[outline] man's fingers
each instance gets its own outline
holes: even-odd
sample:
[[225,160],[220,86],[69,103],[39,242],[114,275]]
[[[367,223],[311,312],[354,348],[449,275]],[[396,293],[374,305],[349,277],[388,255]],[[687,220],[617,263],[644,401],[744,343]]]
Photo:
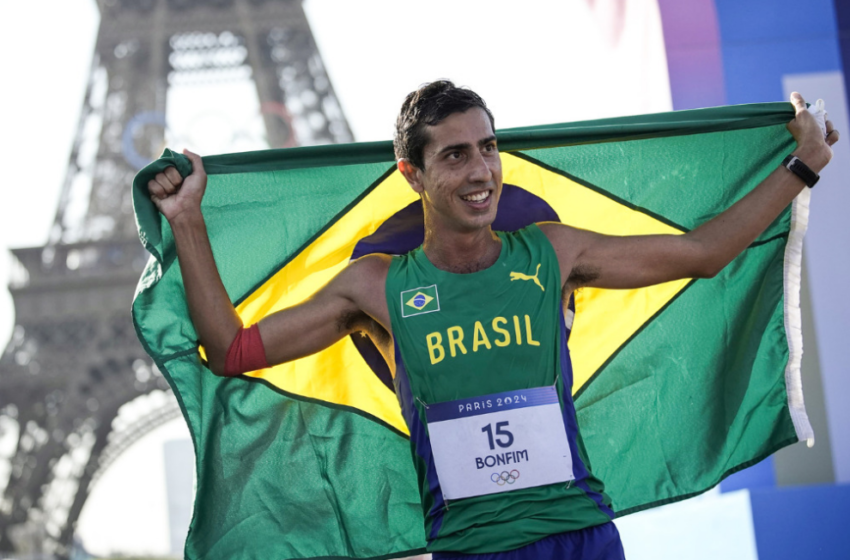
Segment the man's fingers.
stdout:
[[173,194],[177,189],[166,176],[164,173],[160,172],[155,176],[155,180],[164,190],[168,194]]
[[187,149],[183,149],[183,154],[187,156],[191,162],[193,170],[193,174],[197,173],[201,175],[205,175],[205,171],[202,160],[201,156],[190,151]]
[[174,166],[170,166],[165,169],[164,173],[170,182],[174,185],[179,187],[183,183],[183,178]]
[[148,184],[148,191],[152,197],[163,198],[167,196],[167,193],[163,187],[155,180],[150,180]]
[[807,110],[806,103],[801,94],[797,92],[793,92],[790,97],[790,101],[795,106],[796,114],[800,114],[803,111]]
[[831,146],[835,144],[839,139],[840,135],[838,131],[834,128],[834,124],[831,120],[826,120],[825,124],[826,132],[826,136],[825,138],[827,145]]
[[827,145],[831,147],[839,140],[839,131],[833,129],[827,134],[826,141]]

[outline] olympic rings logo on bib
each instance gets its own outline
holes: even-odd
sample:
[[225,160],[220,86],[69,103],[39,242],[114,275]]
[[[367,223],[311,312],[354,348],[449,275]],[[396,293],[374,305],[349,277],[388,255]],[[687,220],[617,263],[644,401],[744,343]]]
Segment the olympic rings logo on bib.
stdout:
[[507,484],[513,484],[520,476],[520,472],[515,469],[509,472],[507,471],[503,471],[500,473],[493,473],[490,480],[500,486]]

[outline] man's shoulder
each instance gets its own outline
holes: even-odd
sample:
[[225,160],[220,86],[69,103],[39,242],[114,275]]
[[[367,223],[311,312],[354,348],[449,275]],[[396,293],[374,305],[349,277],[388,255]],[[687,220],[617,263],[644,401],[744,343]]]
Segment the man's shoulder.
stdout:
[[546,237],[552,241],[553,237],[556,237],[564,235],[569,235],[567,231],[571,228],[560,222],[539,222],[535,224]]
[[361,284],[365,287],[373,286],[377,283],[384,284],[392,261],[392,256],[381,253],[373,253],[359,258],[349,263],[344,272],[347,281],[355,282]]
[[361,257],[349,263],[332,281],[333,289],[339,294],[353,303],[357,308],[379,322],[388,330],[389,321],[387,315],[385,296],[385,284],[391,261],[390,255],[376,253]]
[[575,245],[577,241],[581,238],[583,230],[578,229],[560,222],[540,222],[536,224],[540,230],[553,246],[557,253]]

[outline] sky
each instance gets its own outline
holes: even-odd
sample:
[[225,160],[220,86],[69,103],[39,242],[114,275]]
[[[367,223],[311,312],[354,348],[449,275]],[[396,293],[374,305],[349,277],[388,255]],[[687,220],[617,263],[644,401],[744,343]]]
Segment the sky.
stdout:
[[[372,0],[305,0],[305,8],[328,73],[357,141],[387,140],[403,97],[424,82],[444,77],[474,89],[486,99],[501,128],[671,110],[663,43],[655,0],[627,1],[626,26],[618,28],[609,8],[617,2],[524,0],[519,11],[515,2]],[[94,0],[45,0],[37,2],[0,1],[0,48],[6,73],[0,106],[5,134],[0,135],[0,167],[7,172],[0,211],[0,348],[7,344],[15,319],[8,290],[8,248],[44,245],[53,220],[84,93],[99,17]],[[162,442],[189,437],[180,419],[153,432],[122,456],[97,484],[82,514],[79,529],[86,546],[96,552],[165,554],[168,550]],[[259,105],[249,89],[236,85],[221,87],[203,96],[186,89],[169,92],[168,123],[184,128],[178,136],[194,149],[208,155],[224,150],[220,135],[205,133],[198,123],[220,122],[245,123],[256,119],[250,109]]]
[[44,245],[53,220],[81,107],[99,19],[94,0],[50,0],[38,3],[4,1],[0,2],[0,50],[3,54],[4,86],[0,92],[1,123],[5,133],[0,136],[0,166],[10,171],[2,190],[3,201],[0,205],[0,292],[0,347],[5,347],[13,327],[11,297],[6,290],[9,261],[7,248]]

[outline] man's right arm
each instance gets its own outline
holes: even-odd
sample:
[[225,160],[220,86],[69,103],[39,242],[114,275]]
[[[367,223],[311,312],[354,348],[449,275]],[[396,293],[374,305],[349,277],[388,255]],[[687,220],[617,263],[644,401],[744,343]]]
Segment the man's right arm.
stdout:
[[[205,348],[210,369],[217,375],[224,375],[227,352],[243,325],[228,296],[216,267],[200,205],[206,186],[206,176],[200,156],[184,150],[193,164],[193,173],[184,180],[172,166],[148,183],[151,199],[170,223],[174,236],[190,315],[201,343]],[[266,317],[258,324],[268,364],[274,365],[312,354],[334,343],[354,331],[361,330],[369,318],[362,308],[377,307],[369,315],[377,316],[382,327],[389,330],[379,304],[379,294],[373,294],[376,278],[387,273],[383,260],[366,258],[352,263],[313,297],[301,304]],[[368,294],[362,302],[361,292]]]

